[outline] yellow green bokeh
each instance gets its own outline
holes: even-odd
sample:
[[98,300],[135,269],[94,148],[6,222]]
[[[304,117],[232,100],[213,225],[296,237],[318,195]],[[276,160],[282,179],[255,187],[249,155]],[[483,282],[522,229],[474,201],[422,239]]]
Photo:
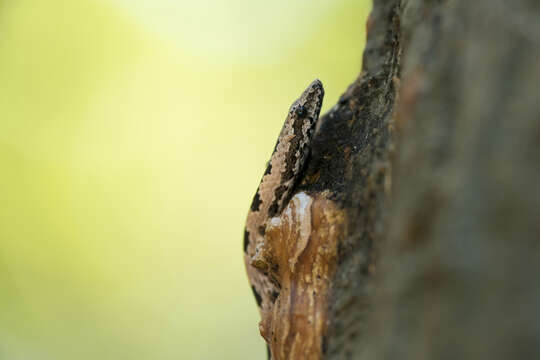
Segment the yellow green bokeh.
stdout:
[[322,79],[327,92],[324,109],[328,109],[359,72],[364,38],[364,22],[370,7],[369,0],[281,1],[214,0],[210,1],[137,0],[6,0],[0,1],[0,186],[0,360],[117,359],[265,359],[265,349],[257,330],[258,314],[244,272],[241,247],[244,217],[290,104],[315,77]]

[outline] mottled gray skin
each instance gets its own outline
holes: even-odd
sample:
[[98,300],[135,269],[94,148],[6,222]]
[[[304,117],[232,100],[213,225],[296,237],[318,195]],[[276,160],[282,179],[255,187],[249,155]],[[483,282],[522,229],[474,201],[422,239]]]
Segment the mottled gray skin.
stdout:
[[244,239],[244,258],[248,277],[262,317],[265,312],[270,312],[273,304],[279,295],[280,283],[275,279],[270,279],[267,272],[263,269],[254,267],[254,260],[264,244],[266,225],[269,219],[280,214],[292,195],[291,191],[303,169],[311,148],[311,142],[319,116],[324,94],[322,83],[318,80],[314,80],[302,94],[291,106],[268,165],[255,195],[247,218]]

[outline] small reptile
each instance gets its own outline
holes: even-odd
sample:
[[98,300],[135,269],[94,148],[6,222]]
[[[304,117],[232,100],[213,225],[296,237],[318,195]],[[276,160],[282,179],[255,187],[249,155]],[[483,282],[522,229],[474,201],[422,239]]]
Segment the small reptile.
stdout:
[[324,90],[322,84],[319,80],[314,80],[302,94],[291,106],[271,157],[252,202],[247,218],[244,236],[244,259],[250,284],[262,317],[266,313],[270,312],[279,294],[281,286],[278,279],[270,275],[269,271],[258,260],[258,255],[265,243],[265,232],[268,221],[272,218],[280,215],[290,199],[292,190],[303,169],[311,149],[311,144],[321,108],[324,95]]

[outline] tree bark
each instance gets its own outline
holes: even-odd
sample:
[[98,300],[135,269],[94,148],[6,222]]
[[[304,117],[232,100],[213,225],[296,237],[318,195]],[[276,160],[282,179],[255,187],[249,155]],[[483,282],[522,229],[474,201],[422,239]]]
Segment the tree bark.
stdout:
[[305,176],[298,189],[310,194],[323,192],[344,211],[344,233],[337,243],[336,265],[330,278],[327,324],[321,344],[323,359],[501,359],[540,358],[540,191],[540,103],[536,89],[540,80],[540,2],[533,0],[505,1],[501,0],[376,0],[368,24],[368,39],[364,54],[362,72],[333,108],[322,119]]

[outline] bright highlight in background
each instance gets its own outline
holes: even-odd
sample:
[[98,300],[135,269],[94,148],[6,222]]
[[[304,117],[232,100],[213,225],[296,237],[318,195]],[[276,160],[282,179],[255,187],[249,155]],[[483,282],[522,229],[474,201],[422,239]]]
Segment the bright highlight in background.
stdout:
[[359,72],[365,18],[369,9],[368,1],[289,1],[257,2],[244,0],[185,1],[9,0],[0,3],[0,160],[2,164],[0,230],[0,358],[10,360],[109,359],[264,359],[265,351],[257,329],[258,315],[242,265],[242,229],[247,210],[290,104],[316,76],[322,80],[326,89],[326,110]]

